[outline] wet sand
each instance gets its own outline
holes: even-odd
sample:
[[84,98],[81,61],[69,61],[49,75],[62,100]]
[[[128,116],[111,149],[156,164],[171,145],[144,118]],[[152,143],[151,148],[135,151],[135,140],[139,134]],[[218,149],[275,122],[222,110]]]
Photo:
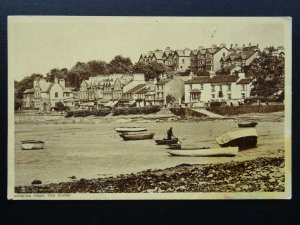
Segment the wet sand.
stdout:
[[[282,156],[284,149],[284,123],[281,115],[277,113],[266,116],[256,116],[261,119],[257,127],[257,131],[259,135],[257,148],[242,151],[235,157],[171,157],[166,151],[166,146],[157,146],[153,140],[131,141],[123,141],[113,129],[119,126],[144,126],[156,134],[154,139],[163,137],[169,127],[173,127],[174,133],[184,145],[218,147],[215,138],[231,129],[236,129],[237,125],[233,119],[223,120],[196,120],[192,121],[184,120],[154,122],[156,121],[135,120],[128,123],[120,123],[121,119],[101,119],[88,123],[69,123],[71,119],[58,122],[48,122],[16,123],[15,128],[15,185],[30,185],[33,180],[41,180],[43,184],[71,181],[69,177],[74,176],[78,179],[86,179],[99,178],[134,173],[150,169],[163,169],[183,164],[208,164],[227,163],[233,161],[242,161],[255,159],[259,157],[273,157]],[[36,151],[22,151],[20,141],[27,139],[36,139],[45,141],[45,149]]]

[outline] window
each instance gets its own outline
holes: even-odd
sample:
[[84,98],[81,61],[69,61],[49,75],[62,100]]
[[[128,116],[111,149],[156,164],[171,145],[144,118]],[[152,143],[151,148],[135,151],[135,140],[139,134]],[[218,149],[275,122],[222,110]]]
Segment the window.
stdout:
[[225,53],[223,53],[223,57],[225,57]]
[[222,85],[218,86],[220,87],[220,91],[222,91]]
[[58,98],[58,92],[55,92],[55,98]]
[[66,97],[69,97],[69,93],[66,93]]
[[215,90],[215,86],[213,85],[211,85],[211,91],[214,92]]
[[228,99],[231,99],[231,94],[228,94]]
[[201,90],[203,90],[203,84],[200,84]]
[[242,97],[244,100],[245,96],[245,93],[242,93]]
[[223,98],[223,92],[221,91],[219,91],[219,98]]
[[216,98],[215,97],[215,94],[212,94],[212,99]]
[[192,89],[192,85],[189,85],[190,89],[191,91]]
[[182,64],[184,64],[184,59],[182,59]]
[[245,89],[245,85],[242,85],[242,91],[246,90]]

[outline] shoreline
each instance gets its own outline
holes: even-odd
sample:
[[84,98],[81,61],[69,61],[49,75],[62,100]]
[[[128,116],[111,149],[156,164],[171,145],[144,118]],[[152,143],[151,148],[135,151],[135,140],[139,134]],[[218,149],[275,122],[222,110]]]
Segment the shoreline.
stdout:
[[159,113],[144,115],[124,115],[114,116],[110,115],[103,117],[92,116],[82,117],[71,117],[67,118],[62,115],[15,115],[15,124],[29,123],[64,124],[81,123],[86,124],[109,123],[113,122],[114,123],[144,122],[155,122],[174,121],[178,122],[193,121],[207,121],[230,120],[232,119],[235,120],[239,119],[244,120],[248,120],[246,119],[261,121],[269,121],[280,122],[284,120],[284,111],[268,113],[254,113],[240,114],[233,116],[224,116],[224,118],[210,118],[206,116],[200,117],[194,117],[190,116],[184,117],[177,116],[168,111],[168,113]]
[[161,193],[184,192],[285,192],[284,156],[280,155],[273,157],[259,157],[253,160],[235,161],[225,163],[209,164],[181,164],[170,168],[153,170],[149,169],[137,173],[125,174],[103,178],[74,180],[70,182],[65,182],[45,184],[38,184],[19,186],[15,186],[15,193]]

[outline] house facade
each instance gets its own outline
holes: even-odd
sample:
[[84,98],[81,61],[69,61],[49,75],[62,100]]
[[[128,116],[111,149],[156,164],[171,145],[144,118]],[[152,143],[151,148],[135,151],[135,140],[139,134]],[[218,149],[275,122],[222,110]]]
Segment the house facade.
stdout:
[[39,78],[34,81],[32,89],[28,89],[23,92],[23,108],[35,108],[41,111],[49,111],[59,102],[63,103],[66,106],[72,107],[75,106],[76,99],[74,97],[74,93],[73,88],[65,86],[65,82],[64,79],[60,79],[56,78],[54,79],[54,83],[48,82],[44,78]]
[[241,100],[246,98],[250,96],[251,86],[251,82],[249,78],[245,78],[245,73],[240,73],[237,75],[216,75],[211,72],[210,76],[201,76],[195,77],[185,82],[184,88],[185,96],[185,103],[192,103],[199,106],[203,106],[207,103],[212,102],[229,102],[235,100]]
[[162,106],[167,105],[167,96],[170,95],[174,97],[175,97],[175,102],[180,102],[179,98],[180,99],[183,97],[184,93],[184,81],[178,76],[174,76],[173,79],[169,78],[164,78],[157,82],[156,84],[155,99],[155,103],[156,105],[160,105]]

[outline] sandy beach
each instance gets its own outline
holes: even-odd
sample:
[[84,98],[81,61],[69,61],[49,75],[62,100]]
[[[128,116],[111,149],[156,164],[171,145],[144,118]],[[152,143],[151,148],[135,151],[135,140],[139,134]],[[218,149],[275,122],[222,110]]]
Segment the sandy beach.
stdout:
[[[284,153],[284,115],[282,111],[278,113],[245,115],[229,119],[216,120],[194,119],[182,119],[160,115],[165,119],[134,117],[82,118],[60,118],[53,120],[36,121],[26,122],[16,119],[15,130],[15,185],[31,185],[32,180],[40,180],[44,184],[73,181],[69,178],[75,176],[76,180],[104,178],[125,174],[137,173],[142,171],[162,169],[175,167],[181,164],[198,165],[220,164],[252,160],[262,157],[282,157]],[[184,145],[197,147],[201,146],[218,147],[215,138],[227,131],[237,128],[236,119],[249,118],[259,120],[257,131],[259,135],[257,148],[242,151],[235,157],[171,157],[166,151],[166,146],[157,146],[153,140],[133,141],[123,141],[114,130],[115,127],[124,126],[144,126],[155,133],[154,139],[164,137],[168,128],[173,127],[174,133]],[[22,151],[20,141],[27,139],[36,139],[46,141],[45,149],[37,151]]]

